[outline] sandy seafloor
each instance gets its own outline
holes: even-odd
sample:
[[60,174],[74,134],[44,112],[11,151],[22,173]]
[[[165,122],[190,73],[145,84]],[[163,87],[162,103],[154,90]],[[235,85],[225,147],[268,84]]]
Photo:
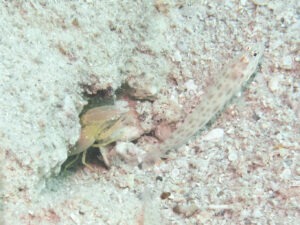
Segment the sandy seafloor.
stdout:
[[[296,0],[243,0],[183,1],[159,0],[73,1],[0,1],[0,120],[1,198],[0,206],[1,224],[27,225],[44,224],[109,224],[113,225],[168,224],[297,224],[300,220],[300,169],[299,165],[300,133],[300,66],[300,3]],[[263,42],[265,46],[264,58],[255,78],[239,96],[205,130],[176,151],[172,151],[167,159],[150,168],[142,170],[124,161],[107,170],[99,160],[91,159],[92,170],[79,164],[64,173],[60,173],[62,164],[67,158],[68,151],[77,141],[80,131],[79,114],[86,103],[85,94],[100,93],[111,96],[125,83],[131,86],[136,97],[129,100],[136,106],[144,136],[137,141],[124,145],[129,147],[128,157],[138,152],[143,152],[143,145],[159,132],[158,124],[164,132],[178,122],[199,103],[211,79],[219,75],[224,65],[250,43]],[[125,150],[121,155],[126,158]]]

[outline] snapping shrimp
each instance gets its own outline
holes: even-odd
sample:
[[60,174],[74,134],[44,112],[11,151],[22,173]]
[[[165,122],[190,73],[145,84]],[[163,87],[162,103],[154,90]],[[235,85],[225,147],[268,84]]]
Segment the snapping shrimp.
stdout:
[[[82,154],[82,164],[90,168],[92,168],[86,162],[86,155],[88,147],[94,146],[99,148],[104,160],[105,164],[108,165],[108,161],[106,158],[105,153],[101,151],[101,147],[104,147],[122,138],[123,136],[123,129],[124,125],[123,123],[127,116],[127,112],[122,111],[115,106],[111,105],[112,106],[102,106],[93,108],[89,110],[82,115],[80,119],[81,125],[81,130],[80,137],[75,146],[75,147],[70,150],[69,156],[77,155],[78,157],[81,152]],[[66,168],[70,167],[77,159],[77,158],[66,165]]]

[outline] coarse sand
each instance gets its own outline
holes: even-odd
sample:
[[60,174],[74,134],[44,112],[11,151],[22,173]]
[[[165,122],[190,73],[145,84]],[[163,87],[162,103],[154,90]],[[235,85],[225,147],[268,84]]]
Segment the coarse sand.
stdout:
[[[0,224],[28,225],[43,224],[141,225],[226,224],[278,224],[297,225],[300,220],[300,157],[300,34],[300,2],[296,0],[211,0],[155,0],[51,1],[1,1],[0,6],[0,218]],[[206,88],[231,58],[238,54],[248,43],[264,42],[265,50],[261,65],[253,80],[214,121],[185,145],[169,153],[168,158],[147,169],[141,169],[122,159],[108,170],[96,157],[99,154],[88,154],[93,170],[78,164],[66,171],[62,171],[62,164],[67,160],[68,152],[79,138],[80,128],[79,114],[88,101],[87,96],[108,95],[111,99],[119,98],[118,92],[128,93],[125,99],[137,112],[143,134],[136,142],[117,142],[107,152],[117,152],[117,157],[129,157],[139,152],[144,152],[146,144],[171,132],[200,101]]]

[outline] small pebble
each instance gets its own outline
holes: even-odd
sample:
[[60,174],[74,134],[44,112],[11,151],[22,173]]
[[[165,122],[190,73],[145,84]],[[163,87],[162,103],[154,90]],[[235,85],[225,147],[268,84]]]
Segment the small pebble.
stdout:
[[212,130],[202,138],[204,139],[202,140],[210,141],[215,140],[219,140],[223,138],[224,136],[224,130],[220,128],[217,128]]
[[184,215],[182,216],[189,217],[195,214],[199,209],[199,208],[196,204],[193,204],[189,205],[177,205],[173,208],[173,212],[175,212],[177,214]]
[[280,67],[283,69],[290,70],[293,68],[293,60],[292,56],[284,56],[281,61]]
[[281,178],[286,180],[290,179],[290,178],[292,174],[290,169],[286,168],[287,169],[284,169],[282,173],[280,175]]
[[236,161],[238,157],[237,153],[235,152],[237,151],[230,151],[228,156],[228,160],[231,161]]
[[179,178],[178,177],[180,173],[178,169],[176,168],[172,170],[171,175],[173,179]]
[[263,6],[268,4],[269,2],[269,0],[252,0],[252,2],[256,5]]
[[179,51],[175,51],[175,52],[172,59],[174,60],[172,61],[181,62],[182,60],[181,53]]
[[191,79],[189,80],[184,84],[187,90],[190,91],[196,91],[197,89],[197,85],[195,85],[194,81]]
[[271,91],[274,92],[278,91],[280,85],[279,84],[279,77],[277,76],[273,76],[268,83],[268,86]]
[[254,213],[252,214],[254,218],[259,218],[263,217],[263,213],[258,209],[256,209],[252,212]]
[[246,5],[247,0],[240,0],[240,4],[243,6]]
[[164,200],[165,199],[169,198],[171,194],[170,192],[163,192],[160,196],[160,198]]
[[165,140],[171,135],[172,131],[171,127],[169,125],[165,123],[162,123],[158,125],[155,130],[155,135],[158,139],[162,141]]

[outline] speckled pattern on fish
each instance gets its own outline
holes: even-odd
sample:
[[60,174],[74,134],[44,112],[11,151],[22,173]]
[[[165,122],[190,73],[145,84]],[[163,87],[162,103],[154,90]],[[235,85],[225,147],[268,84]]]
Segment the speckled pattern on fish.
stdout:
[[195,133],[206,125],[219,111],[223,109],[226,104],[236,93],[240,91],[242,87],[255,72],[261,60],[264,49],[264,44],[256,44],[248,47],[246,51],[231,61],[224,69],[220,75],[216,77],[216,81],[210,86],[209,86],[200,103],[194,110],[185,120],[181,126],[171,134],[171,136],[161,143],[153,147],[153,148],[145,157],[143,161],[143,167],[154,164],[158,159],[167,153],[170,149],[177,148],[187,142]]

